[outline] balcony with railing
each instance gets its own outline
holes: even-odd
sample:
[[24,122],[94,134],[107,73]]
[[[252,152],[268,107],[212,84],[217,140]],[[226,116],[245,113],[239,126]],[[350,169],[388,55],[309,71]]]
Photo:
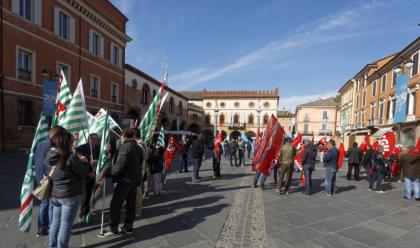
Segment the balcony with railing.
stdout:
[[32,81],[32,72],[30,70],[26,70],[19,68],[18,71],[18,77],[20,80],[31,81]]
[[230,129],[245,129],[246,127],[246,123],[242,122],[243,123],[239,122],[235,123],[236,122],[232,122],[230,123],[225,123],[225,127],[226,126]]
[[90,94],[91,97],[98,98],[98,91],[95,89],[91,89]]

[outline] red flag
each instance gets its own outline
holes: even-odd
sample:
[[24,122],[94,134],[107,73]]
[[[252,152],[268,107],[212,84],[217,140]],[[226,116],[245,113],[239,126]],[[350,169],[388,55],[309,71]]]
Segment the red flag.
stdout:
[[327,143],[327,141],[325,137],[323,138],[318,142],[322,145],[323,145],[322,151],[325,152],[328,150]]
[[376,152],[378,148],[379,144],[379,142],[377,139],[373,144],[373,150]]
[[283,129],[278,122],[277,118],[272,115],[270,120],[265,131],[262,139],[259,145],[258,144],[258,149],[255,155],[254,161],[256,170],[261,172],[268,177],[270,174],[270,165],[272,160],[275,159],[281,147],[284,134],[284,130]]
[[379,144],[383,147],[383,151],[385,158],[389,158],[392,154],[394,151],[396,145],[396,141],[395,136],[392,130],[387,132],[386,132],[379,141]]
[[365,137],[363,142],[359,147],[363,154],[364,153],[367,151],[368,147],[368,146],[370,143],[370,136],[368,133]]
[[214,150],[216,158],[217,159],[219,158],[220,154],[220,145],[222,141],[222,131],[221,129],[218,133],[217,137],[214,143]]
[[173,159],[182,149],[182,147],[178,140],[177,140],[172,136],[170,136],[170,138],[164,154],[165,160],[165,165],[166,169],[169,169],[171,165],[171,163]]
[[391,171],[392,175],[397,176],[400,174],[400,168],[397,162],[399,155],[400,154],[402,150],[401,147],[396,147],[395,150],[395,159],[392,163],[391,167]]
[[292,141],[292,144],[295,148],[299,146],[298,145],[302,142],[302,134],[298,134]]
[[420,150],[420,137],[419,137],[415,147],[416,147],[416,149]]
[[304,172],[302,169],[301,174],[301,178],[300,179],[302,187],[303,186],[305,186],[305,181],[306,183],[305,179]]
[[305,145],[302,145],[297,154],[294,158],[295,163],[298,167],[300,171],[301,170],[303,171],[302,159],[304,151],[305,151]]
[[342,168],[343,162],[345,155],[346,151],[345,151],[343,143],[340,143],[339,149],[339,153],[338,166],[339,169]]

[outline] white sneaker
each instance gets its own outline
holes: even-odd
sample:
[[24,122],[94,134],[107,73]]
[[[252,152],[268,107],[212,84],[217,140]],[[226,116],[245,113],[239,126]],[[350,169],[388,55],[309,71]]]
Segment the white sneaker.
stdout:
[[382,190],[378,191],[375,192],[380,193],[382,194],[386,192]]

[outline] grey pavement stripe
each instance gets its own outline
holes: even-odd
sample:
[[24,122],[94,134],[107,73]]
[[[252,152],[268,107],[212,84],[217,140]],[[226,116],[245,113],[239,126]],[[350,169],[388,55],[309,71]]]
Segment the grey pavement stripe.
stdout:
[[[255,189],[247,187],[238,191],[235,195],[234,201],[218,240],[216,243],[216,247],[222,248],[239,247],[259,247],[263,248],[267,247],[266,230],[265,225],[263,197],[261,189]],[[251,185],[251,177],[246,177],[241,180],[241,186],[247,186]]]

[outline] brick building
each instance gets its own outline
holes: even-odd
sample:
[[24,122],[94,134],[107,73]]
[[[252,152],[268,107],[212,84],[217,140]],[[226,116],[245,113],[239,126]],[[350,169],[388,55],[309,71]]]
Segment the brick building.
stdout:
[[100,107],[107,108],[116,120],[121,120],[124,114],[124,58],[126,42],[132,41],[125,32],[125,27],[128,19],[108,1],[94,0],[2,0],[1,35],[1,52],[2,62],[0,68],[1,80],[0,84],[1,96],[3,110],[0,117],[2,148],[13,149],[29,146],[39,115],[42,110],[43,84],[44,79],[55,80],[55,74],[62,69],[66,75],[72,92],[76,88],[78,80],[82,78],[88,111],[94,114]]

